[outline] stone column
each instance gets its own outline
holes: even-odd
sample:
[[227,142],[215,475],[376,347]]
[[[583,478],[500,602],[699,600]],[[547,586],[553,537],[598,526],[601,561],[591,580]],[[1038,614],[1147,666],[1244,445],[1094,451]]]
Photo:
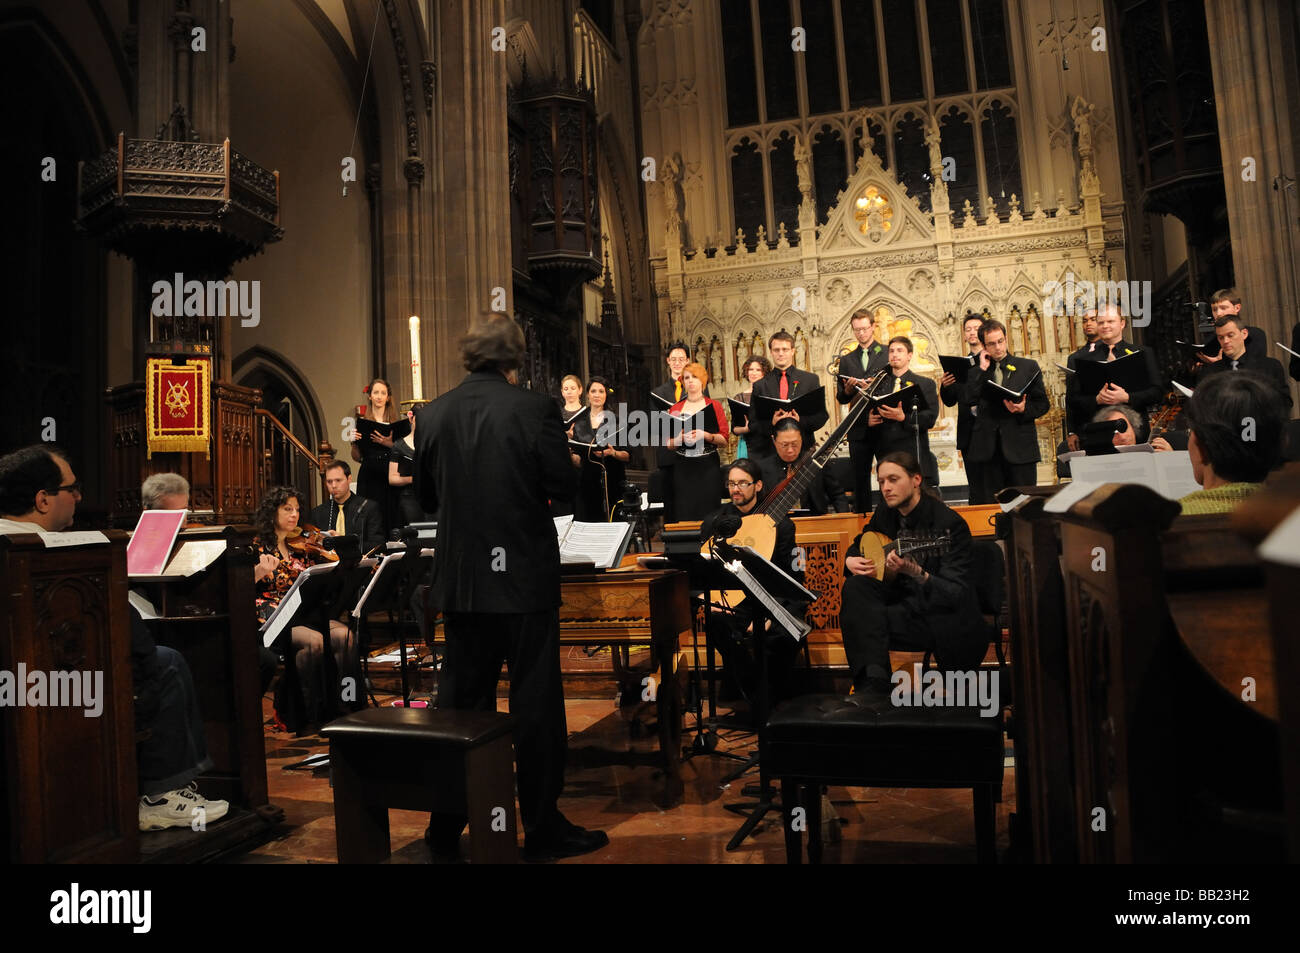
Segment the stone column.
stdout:
[[[1275,190],[1274,181],[1279,175],[1296,180],[1300,105],[1295,50],[1289,47],[1295,35],[1295,11],[1287,4],[1259,3],[1255,0],[1206,0],[1205,8],[1222,154],[1236,284],[1245,298],[1245,313],[1250,323],[1263,329],[1269,337],[1269,356],[1287,358],[1272,342],[1289,344],[1291,329],[1299,317],[1297,266],[1297,219],[1300,215],[1300,185]],[[1243,181],[1243,159],[1254,158],[1255,181]]]
[[428,337],[426,396],[434,397],[453,387],[464,375],[456,343],[474,318],[492,308],[493,288],[504,288],[506,310],[512,313],[512,280],[510,236],[508,137],[506,109],[507,70],[505,53],[493,51],[492,30],[506,25],[505,0],[441,0],[437,38],[438,83],[435,99],[438,159],[429,173],[434,215],[434,261],[433,316]]

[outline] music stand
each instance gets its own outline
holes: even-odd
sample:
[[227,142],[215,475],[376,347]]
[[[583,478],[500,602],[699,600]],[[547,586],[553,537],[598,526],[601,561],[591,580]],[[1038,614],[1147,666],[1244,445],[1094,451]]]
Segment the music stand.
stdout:
[[[733,580],[727,588],[740,588],[762,608],[754,617],[752,628],[758,681],[753,702],[754,719],[760,732],[766,724],[770,709],[766,659],[767,622],[771,620],[773,630],[783,631],[796,640],[802,640],[813,628],[806,621],[793,615],[779,603],[778,599],[796,602],[811,602],[820,597],[750,547],[736,547],[718,540],[710,556]],[[747,818],[726,846],[727,851],[735,851],[773,807],[774,791],[756,751],[730,778],[738,777],[756,764],[760,774],[757,800]],[[729,810],[741,805],[728,805]]]
[[[397,606],[397,628],[403,705],[409,707],[411,696],[409,669],[403,630],[412,589],[418,579],[423,577],[432,568],[433,550],[422,547],[418,533],[403,532],[407,542],[406,548],[387,554],[350,613],[358,620],[358,641],[362,641],[360,633],[366,628],[366,612],[369,606],[377,605],[387,608],[391,615],[394,602]],[[368,653],[362,652],[363,665],[368,674]],[[378,707],[372,691],[367,690],[373,703]]]

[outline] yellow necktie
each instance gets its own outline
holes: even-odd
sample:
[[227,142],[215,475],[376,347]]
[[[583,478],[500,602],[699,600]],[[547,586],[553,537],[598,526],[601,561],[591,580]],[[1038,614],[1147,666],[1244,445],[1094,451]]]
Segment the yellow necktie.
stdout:
[[675,401],[680,401],[682,394],[682,383],[680,379],[675,379]]
[[345,518],[343,506],[339,505],[337,515],[336,525],[335,529],[337,534],[341,536],[345,534]]
[[894,384],[893,392],[896,392],[900,390],[902,385],[901,376],[896,376]]

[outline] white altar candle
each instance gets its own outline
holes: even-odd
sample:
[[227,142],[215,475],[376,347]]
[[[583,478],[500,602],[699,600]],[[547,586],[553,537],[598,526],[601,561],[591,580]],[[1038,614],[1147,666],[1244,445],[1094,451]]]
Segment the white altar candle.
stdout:
[[411,364],[412,386],[412,399],[417,401],[422,400],[422,384],[420,354],[419,323],[419,316],[412,315],[409,319],[409,325],[411,337]]

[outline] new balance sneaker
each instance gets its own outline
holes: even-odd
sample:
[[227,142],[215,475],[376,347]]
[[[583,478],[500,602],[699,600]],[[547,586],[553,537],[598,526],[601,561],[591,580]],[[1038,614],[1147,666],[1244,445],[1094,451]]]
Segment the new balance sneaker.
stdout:
[[225,816],[229,809],[228,801],[206,799],[198,793],[196,783],[192,782],[185,788],[172,790],[155,797],[141,796],[138,809],[140,831],[155,831],[175,827],[190,827],[197,821],[204,825],[214,822]]

